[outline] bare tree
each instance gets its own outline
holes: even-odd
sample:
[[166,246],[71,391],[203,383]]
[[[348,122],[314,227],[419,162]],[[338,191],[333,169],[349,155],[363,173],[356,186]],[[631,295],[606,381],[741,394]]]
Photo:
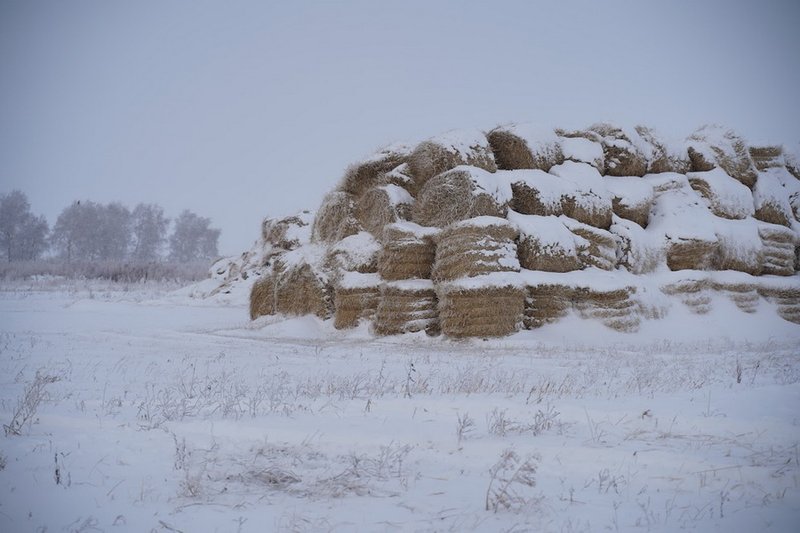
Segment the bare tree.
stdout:
[[184,210],[175,221],[175,227],[169,240],[170,246],[170,259],[179,262],[187,262],[215,258],[218,254],[217,245],[221,230],[209,227],[211,222],[209,218],[201,217],[188,210]]
[[17,189],[8,194],[0,196],[0,245],[4,251],[8,262],[20,260],[30,260],[39,258],[46,248],[46,240],[49,226],[43,216],[36,217],[30,211],[30,205],[26,195]]
[[154,204],[145,204],[139,203],[132,212],[133,246],[131,253],[132,258],[141,261],[153,261],[159,258],[162,247],[166,241],[166,233],[169,219],[165,217],[163,209],[159,206]]

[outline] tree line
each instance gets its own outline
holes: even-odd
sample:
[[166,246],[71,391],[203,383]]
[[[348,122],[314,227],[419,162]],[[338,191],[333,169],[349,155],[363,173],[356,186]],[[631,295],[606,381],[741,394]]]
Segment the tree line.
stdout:
[[70,263],[114,262],[127,261],[141,263],[166,260],[178,263],[188,263],[216,258],[220,230],[210,227],[211,220],[184,209],[173,221],[166,217],[162,208],[155,204],[140,203],[132,211],[119,202],[104,204],[88,201],[76,201],[62,210],[51,230],[45,217],[33,215],[27,196],[18,189],[0,196],[0,247],[6,262],[35,261],[48,256]]

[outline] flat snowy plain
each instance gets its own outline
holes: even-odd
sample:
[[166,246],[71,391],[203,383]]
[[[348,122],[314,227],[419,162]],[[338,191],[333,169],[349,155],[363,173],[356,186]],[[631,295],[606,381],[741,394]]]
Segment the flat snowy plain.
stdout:
[[800,327],[780,319],[772,306],[762,300],[755,315],[745,315],[725,298],[716,298],[709,316],[690,315],[676,300],[663,320],[645,322],[638,334],[620,334],[576,317],[504,339],[455,341],[418,335],[373,339],[365,327],[344,333],[314,318],[248,320],[244,293],[205,301],[161,285],[128,286],[44,281],[29,285],[5,285],[0,291],[0,419],[7,428],[0,440],[0,531],[603,531],[798,531],[800,520]]

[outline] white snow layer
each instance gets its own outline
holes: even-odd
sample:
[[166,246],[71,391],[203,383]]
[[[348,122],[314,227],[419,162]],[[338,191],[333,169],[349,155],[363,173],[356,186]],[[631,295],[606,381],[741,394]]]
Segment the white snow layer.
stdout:
[[477,150],[483,151],[486,155],[492,157],[492,153],[491,148],[485,135],[481,130],[475,129],[467,129],[463,130],[452,130],[436,136],[429,139],[429,142],[439,145],[451,152],[457,154],[465,161]]
[[695,180],[704,182],[709,188],[711,197],[709,200],[714,209],[719,211],[729,218],[743,219],[754,214],[753,194],[747,186],[730,176],[722,168],[717,167],[709,171],[703,172],[691,172],[686,175],[690,183]]

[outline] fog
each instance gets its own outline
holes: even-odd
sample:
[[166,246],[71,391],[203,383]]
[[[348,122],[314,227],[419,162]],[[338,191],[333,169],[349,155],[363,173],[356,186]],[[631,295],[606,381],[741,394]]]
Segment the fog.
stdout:
[[552,2],[200,2],[200,1],[3,2],[0,6],[0,193],[19,188],[29,196],[33,211],[53,221],[72,200],[121,201],[131,207],[140,202],[159,203],[174,218],[184,207],[211,218],[222,231],[220,251],[233,255],[257,238],[260,219],[316,207],[349,163],[392,141],[419,139],[454,128],[489,128],[508,121],[533,121],[576,128],[603,120],[651,125],[666,135],[685,135],[708,121],[728,125],[753,141],[800,142],[800,31],[800,4],[794,1]]

